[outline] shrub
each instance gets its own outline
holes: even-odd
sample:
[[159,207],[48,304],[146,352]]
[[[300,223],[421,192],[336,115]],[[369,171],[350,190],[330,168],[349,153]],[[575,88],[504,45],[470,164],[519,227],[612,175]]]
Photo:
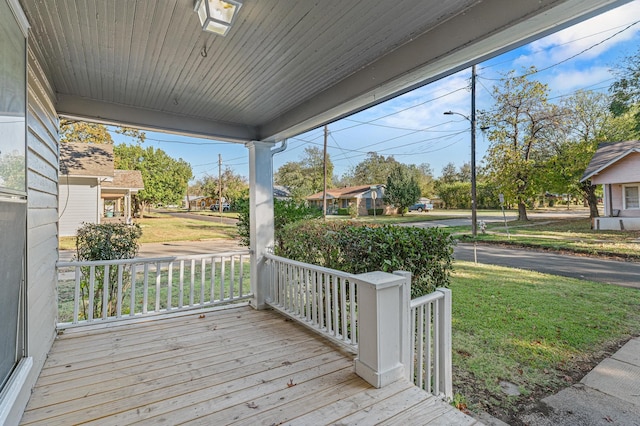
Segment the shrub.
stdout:
[[338,208],[337,211],[337,215],[350,215],[350,213],[349,208]]
[[[380,208],[379,209],[375,209],[375,214],[376,216],[380,216],[384,214],[384,209]],[[367,209],[368,215],[373,216],[374,214],[374,209]]]
[[[280,233],[283,227],[290,223],[316,218],[322,216],[322,211],[316,207],[307,206],[305,202],[297,202],[294,200],[282,200],[274,199],[274,220],[275,244],[278,245],[281,240]],[[249,200],[245,198],[237,201],[237,206],[239,214],[237,226],[241,244],[245,246],[250,246],[250,229]]]
[[361,273],[379,270],[389,272],[396,270],[405,270],[412,272],[412,299],[431,292],[437,287],[445,287],[449,284],[452,267],[454,239],[449,234],[439,228],[424,228],[367,225],[353,222],[331,222],[310,221],[302,223],[292,224],[284,228],[282,234],[283,243],[278,247],[277,254],[291,259],[352,273]]
[[[122,223],[93,224],[85,223],[77,230],[76,241],[76,259],[80,261],[112,260],[119,259],[129,259],[137,256],[139,247],[137,242],[142,233],[140,226],[136,224],[130,225]],[[89,293],[89,267],[82,267],[82,279],[80,286],[83,303],[82,307],[86,319],[86,309],[88,303],[93,303],[93,310],[95,318],[102,315],[104,280],[105,266],[95,267],[94,297],[92,301],[88,301]],[[115,315],[116,311],[118,276],[118,267],[109,268],[108,286],[107,315]],[[129,283],[130,272],[126,267],[123,271],[122,283],[123,287],[122,291],[123,295]]]

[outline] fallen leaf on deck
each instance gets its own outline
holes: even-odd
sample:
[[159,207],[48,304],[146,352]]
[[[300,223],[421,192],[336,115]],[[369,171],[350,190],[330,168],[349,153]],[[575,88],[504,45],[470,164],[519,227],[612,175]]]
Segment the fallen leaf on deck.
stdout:
[[287,384],[288,387],[290,387],[297,386],[295,385],[297,384],[293,383],[293,379],[290,379],[290,380]]
[[201,319],[205,318],[205,314],[202,314],[198,317]]
[[255,409],[259,408],[257,407],[259,406],[254,403],[255,402],[251,402],[246,404],[248,408]]
[[283,363],[282,361],[282,365],[287,366],[292,365],[292,363],[288,361],[284,361]]

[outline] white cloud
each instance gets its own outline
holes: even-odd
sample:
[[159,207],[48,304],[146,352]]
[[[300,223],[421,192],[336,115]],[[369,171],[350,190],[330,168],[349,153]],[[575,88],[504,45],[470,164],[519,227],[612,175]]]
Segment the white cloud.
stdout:
[[[640,17],[640,0],[636,0],[632,2],[553,34],[531,43],[528,47],[527,52],[513,62],[518,66],[527,66],[535,64],[538,68],[567,59],[586,49],[590,50],[580,54],[580,59],[585,60],[594,58],[610,49],[635,37],[640,31],[640,23],[606,41],[602,41],[631,24]],[[603,42],[594,47],[599,42]]]
[[579,70],[576,69],[564,71],[555,75],[548,80],[548,84],[550,88],[551,93],[568,93],[583,88],[589,88],[602,82],[606,85],[610,84],[610,81],[606,81],[612,77],[610,69],[606,67],[593,67]]

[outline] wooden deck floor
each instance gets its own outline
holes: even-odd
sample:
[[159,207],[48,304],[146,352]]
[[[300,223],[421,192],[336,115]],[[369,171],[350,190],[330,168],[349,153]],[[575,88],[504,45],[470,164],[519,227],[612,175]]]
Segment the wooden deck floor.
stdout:
[[180,424],[223,425],[227,424],[300,425],[336,424],[440,424],[471,425],[479,423],[407,382],[400,381],[381,389],[375,389],[354,374],[353,356],[274,312],[242,307],[209,312],[202,318],[198,314],[99,329],[77,329],[65,332],[55,342],[22,419],[22,424],[59,425],[84,424],[108,425],[151,424],[175,425]]

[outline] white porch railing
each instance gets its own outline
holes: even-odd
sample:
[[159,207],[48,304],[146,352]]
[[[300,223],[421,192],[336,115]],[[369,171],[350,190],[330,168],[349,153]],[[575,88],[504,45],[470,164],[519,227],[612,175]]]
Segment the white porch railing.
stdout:
[[[335,342],[339,343],[358,355],[356,370],[364,372],[363,377],[376,386],[383,386],[388,376],[394,377],[398,365],[403,366],[404,376],[426,391],[438,396],[452,398],[451,329],[451,294],[449,289],[439,289],[435,292],[409,301],[410,274],[402,273],[391,274],[377,273],[356,275],[295,261],[266,253],[267,264],[270,269],[270,293],[266,300],[270,306]],[[366,323],[361,323],[360,319],[365,318],[357,305],[366,299],[377,306],[368,310]],[[364,342],[367,336],[367,349],[358,344]]]
[[270,270],[270,292],[266,302],[273,308],[311,328],[323,334],[331,340],[345,347],[356,354],[358,341],[357,318],[357,298],[356,285],[357,279],[355,275],[292,260],[270,254],[265,254]]
[[453,394],[452,390],[451,335],[451,290],[441,288],[430,294],[411,300],[411,329],[414,333],[411,339],[411,350],[410,371],[417,386],[435,395],[443,395],[447,398],[452,398]]
[[140,258],[102,261],[80,261],[58,262],[58,329],[81,325],[120,320],[214,306],[252,298],[249,279],[249,250],[226,253],[152,258]]

